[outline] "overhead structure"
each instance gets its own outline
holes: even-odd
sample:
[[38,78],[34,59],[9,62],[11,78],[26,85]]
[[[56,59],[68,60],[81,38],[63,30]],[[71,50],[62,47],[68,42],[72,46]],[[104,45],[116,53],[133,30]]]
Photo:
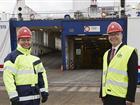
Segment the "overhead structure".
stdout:
[[16,6],[15,7],[13,13],[14,16],[13,17],[18,19],[19,20],[28,20],[41,19],[41,16],[36,13],[38,12],[36,12],[28,6],[26,5],[25,0],[17,0]]
[[98,11],[97,0],[91,0],[91,3],[89,8],[88,9],[89,17],[93,18],[91,17],[97,17],[97,16]]
[[125,15],[125,0],[121,0],[121,5],[120,3],[121,7],[121,17],[124,17]]

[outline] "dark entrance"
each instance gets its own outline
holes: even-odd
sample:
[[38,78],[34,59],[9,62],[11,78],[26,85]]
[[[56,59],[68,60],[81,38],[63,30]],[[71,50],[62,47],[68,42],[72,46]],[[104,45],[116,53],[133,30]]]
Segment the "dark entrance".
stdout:
[[75,37],[74,42],[75,60],[75,69],[101,69],[102,67],[103,60],[101,59],[103,59],[103,55],[107,49],[109,49],[111,45],[110,44],[107,39],[107,36],[87,36],[85,37]]

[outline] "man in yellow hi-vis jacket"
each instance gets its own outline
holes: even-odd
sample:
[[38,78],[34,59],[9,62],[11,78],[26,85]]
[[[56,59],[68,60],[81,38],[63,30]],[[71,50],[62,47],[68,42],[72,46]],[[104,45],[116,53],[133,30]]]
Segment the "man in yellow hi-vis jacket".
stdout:
[[137,82],[138,68],[137,70],[138,64],[138,57],[136,49],[130,46],[126,45],[124,45],[122,41],[123,35],[123,30],[120,24],[116,22],[111,22],[108,27],[107,29],[108,39],[112,46],[112,48],[105,52],[103,59],[103,65],[102,82],[100,94],[101,99],[102,97],[103,105],[133,105],[134,100],[135,102],[135,97]]
[[25,27],[22,27],[18,30],[17,35],[18,45],[16,50],[7,55],[4,62],[4,70],[3,77],[4,83],[10,99],[12,105],[40,105],[40,97],[42,102],[42,103],[46,102],[48,98],[48,83],[47,78],[46,71],[41,61],[38,57],[31,55],[31,46],[32,34],[29,28]]

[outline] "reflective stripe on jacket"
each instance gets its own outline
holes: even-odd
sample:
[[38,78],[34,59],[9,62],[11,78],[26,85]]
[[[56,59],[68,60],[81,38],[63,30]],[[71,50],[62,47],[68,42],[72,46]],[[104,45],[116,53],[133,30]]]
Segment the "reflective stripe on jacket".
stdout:
[[46,73],[46,71],[41,62],[39,58],[30,54],[31,51],[27,49],[22,48],[19,44],[16,50],[12,52],[5,58],[4,69],[3,77],[4,83],[10,99],[18,96],[20,99],[20,101],[24,101],[29,100],[39,99],[40,97],[39,93],[44,91],[47,92],[48,92],[48,83]]
[[106,52],[103,58],[103,66],[102,87],[102,97],[106,96],[107,94],[119,97],[125,98],[127,93],[128,82],[127,67],[128,62],[131,55],[134,50],[135,49],[126,45],[124,45],[124,46],[120,48],[118,52],[116,54],[111,61],[109,65],[108,66],[107,61],[108,53],[109,51]]

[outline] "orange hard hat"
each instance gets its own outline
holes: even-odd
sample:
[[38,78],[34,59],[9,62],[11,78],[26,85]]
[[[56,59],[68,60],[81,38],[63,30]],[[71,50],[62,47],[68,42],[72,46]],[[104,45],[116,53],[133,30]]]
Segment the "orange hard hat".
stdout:
[[107,31],[108,35],[109,33],[118,32],[122,32],[123,30],[120,24],[116,22],[111,22],[108,26]]
[[28,28],[24,26],[20,28],[17,32],[17,36],[18,40],[20,38],[31,38],[32,34],[31,30]]

